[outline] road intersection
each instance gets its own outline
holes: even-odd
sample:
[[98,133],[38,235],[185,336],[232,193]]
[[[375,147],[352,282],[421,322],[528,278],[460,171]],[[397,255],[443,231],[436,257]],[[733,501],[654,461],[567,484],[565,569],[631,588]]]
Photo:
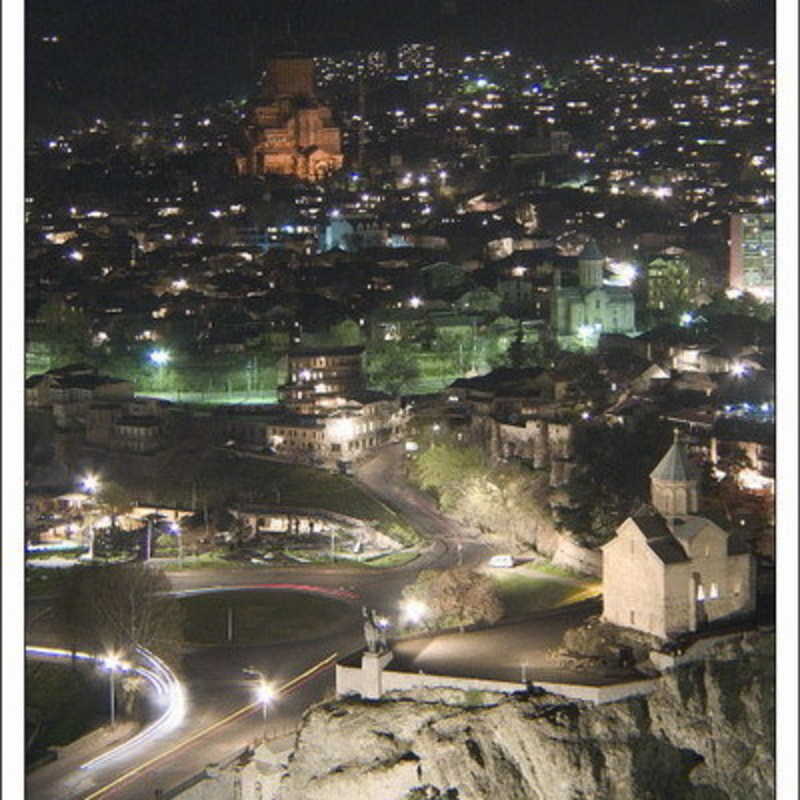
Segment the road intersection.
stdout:
[[[351,621],[315,639],[250,646],[226,645],[193,649],[185,654],[180,675],[188,693],[185,719],[169,736],[90,769],[70,769],[57,761],[33,772],[26,781],[27,796],[41,800],[127,800],[155,796],[155,790],[171,788],[204,769],[210,763],[221,763],[259,739],[264,732],[259,703],[253,701],[252,684],[242,672],[252,665],[284,689],[269,710],[268,728],[275,733],[294,729],[307,706],[333,695],[334,683],[331,654],[344,655],[363,645],[360,617],[354,613]],[[357,480],[412,523],[429,541],[429,546],[410,565],[380,570],[335,566],[194,570],[169,573],[173,589],[179,596],[204,591],[286,588],[327,593],[394,618],[402,588],[413,580],[421,568],[484,564],[491,552],[478,538],[438,512],[431,500],[397,478],[403,451],[394,446],[385,449],[358,470]],[[466,669],[502,668],[517,674],[522,659],[530,671],[544,664],[546,651],[557,643],[564,630],[597,612],[597,604],[587,603],[552,614],[538,614],[528,620],[466,635],[459,641],[456,634],[420,645],[409,642],[398,645],[398,657],[432,673],[437,664],[443,669],[449,653]]]

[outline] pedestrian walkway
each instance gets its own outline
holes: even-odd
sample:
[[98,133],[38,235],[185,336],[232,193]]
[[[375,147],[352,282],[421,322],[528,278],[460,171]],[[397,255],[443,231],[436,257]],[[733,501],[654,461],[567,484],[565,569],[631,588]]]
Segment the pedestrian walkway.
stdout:
[[578,670],[563,669],[549,655],[559,646],[565,631],[580,624],[598,611],[596,603],[588,602],[573,606],[537,614],[520,621],[504,624],[481,630],[435,634],[398,641],[391,646],[394,656],[389,669],[411,672],[422,672],[433,675],[450,675],[460,677],[475,677],[506,681],[542,681],[586,683],[601,685],[626,678],[641,677],[635,671],[614,669]]

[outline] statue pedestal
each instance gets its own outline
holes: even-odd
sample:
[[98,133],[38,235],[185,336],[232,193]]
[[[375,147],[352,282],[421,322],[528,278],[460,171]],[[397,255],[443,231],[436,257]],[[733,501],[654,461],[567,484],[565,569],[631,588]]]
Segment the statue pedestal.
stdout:
[[391,650],[380,653],[374,653],[367,651],[363,652],[361,663],[361,696],[367,699],[379,699],[382,695],[382,674],[383,670],[391,660],[393,656]]

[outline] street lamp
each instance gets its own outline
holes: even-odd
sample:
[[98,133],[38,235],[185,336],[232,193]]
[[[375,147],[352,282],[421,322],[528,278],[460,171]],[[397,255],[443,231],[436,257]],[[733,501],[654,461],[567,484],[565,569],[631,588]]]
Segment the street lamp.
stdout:
[[159,386],[163,391],[164,385],[164,368],[171,360],[171,354],[165,349],[160,348],[151,351],[148,357],[151,363],[158,367],[158,382]]
[[[88,473],[80,479],[80,485],[87,494],[92,495],[96,495],[100,486],[100,482],[98,476],[92,473]],[[94,545],[95,539],[94,518],[89,524],[88,532],[89,534],[89,551],[88,553],[90,561],[94,559]]]
[[123,671],[128,669],[128,664],[121,660],[114,654],[108,654],[104,659],[104,665],[109,673],[110,699],[110,724],[113,729],[115,723],[115,672],[119,670]]
[[264,729],[263,735],[265,742],[267,737],[267,709],[269,702],[276,697],[276,692],[273,686],[268,682],[264,673],[252,667],[247,667],[242,670],[245,674],[257,677],[259,681],[256,691],[256,700],[261,703]]
[[171,356],[169,352],[163,349],[157,349],[149,352],[149,360],[158,367],[162,367],[169,363],[171,359]]
[[89,473],[82,478],[81,479],[81,485],[85,492],[91,495],[96,494],[99,489],[99,478],[94,474]]
[[183,568],[183,557],[182,534],[182,530],[178,522],[174,522],[170,524],[170,529],[173,535],[177,536],[178,541],[179,561],[179,568]]
[[428,609],[426,605],[420,601],[412,599],[404,602],[402,605],[402,612],[406,621],[411,624],[417,624],[428,614]]

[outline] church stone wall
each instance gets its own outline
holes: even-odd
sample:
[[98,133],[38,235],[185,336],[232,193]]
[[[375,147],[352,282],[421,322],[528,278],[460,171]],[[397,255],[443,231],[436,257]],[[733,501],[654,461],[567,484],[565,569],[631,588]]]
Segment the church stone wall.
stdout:
[[662,566],[632,522],[626,521],[620,528],[618,536],[603,548],[602,566],[603,576],[603,618],[616,625],[638,629],[663,638],[666,634],[665,589]]

